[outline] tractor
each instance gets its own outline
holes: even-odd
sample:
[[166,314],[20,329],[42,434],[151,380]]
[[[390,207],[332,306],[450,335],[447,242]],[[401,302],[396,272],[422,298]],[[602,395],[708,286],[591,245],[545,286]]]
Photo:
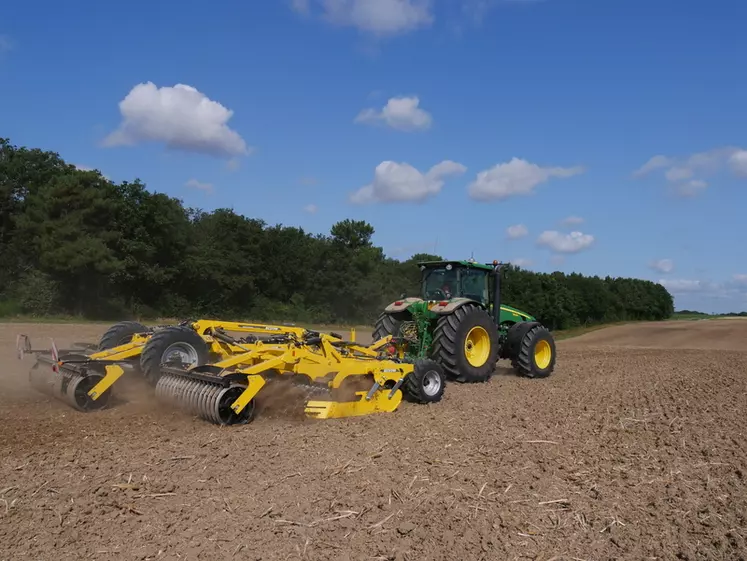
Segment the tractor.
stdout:
[[386,307],[377,320],[373,334],[374,342],[391,335],[392,343],[389,351],[407,359],[430,359],[440,364],[448,378],[460,382],[485,382],[495,373],[497,359],[509,359],[514,370],[520,375],[531,378],[544,378],[551,374],[555,366],[555,342],[551,332],[531,315],[515,308],[501,304],[501,263],[481,264],[471,259],[464,261],[425,261],[416,263],[421,272],[419,297],[402,297]]

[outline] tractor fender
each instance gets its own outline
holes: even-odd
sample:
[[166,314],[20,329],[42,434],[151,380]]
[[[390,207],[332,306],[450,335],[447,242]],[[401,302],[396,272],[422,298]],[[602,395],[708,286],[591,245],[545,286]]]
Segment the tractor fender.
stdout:
[[525,335],[532,329],[537,326],[541,325],[540,322],[532,321],[520,321],[522,322],[515,323],[509,328],[507,333],[505,343],[500,353],[500,358],[513,358],[519,355],[521,343]]
[[387,306],[384,310],[385,313],[395,313],[400,312],[406,310],[410,306],[415,303],[424,301],[420,298],[414,297],[409,297],[403,299],[397,300]]
[[437,302],[429,306],[429,311],[437,315],[448,315],[453,313],[458,309],[466,304],[480,304],[473,299],[459,297],[448,301]]

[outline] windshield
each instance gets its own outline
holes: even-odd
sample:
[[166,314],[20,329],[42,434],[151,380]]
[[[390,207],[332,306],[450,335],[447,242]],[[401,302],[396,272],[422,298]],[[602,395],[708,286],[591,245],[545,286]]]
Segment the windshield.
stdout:
[[423,293],[424,299],[435,300],[451,298],[457,291],[457,271],[454,269],[448,270],[444,268],[438,268],[428,271],[424,280]]

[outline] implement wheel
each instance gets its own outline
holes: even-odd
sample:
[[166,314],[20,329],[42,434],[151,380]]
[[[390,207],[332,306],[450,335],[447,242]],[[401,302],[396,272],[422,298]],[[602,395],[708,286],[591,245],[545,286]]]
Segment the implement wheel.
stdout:
[[556,360],[556,350],[554,338],[547,328],[540,325],[536,325],[526,333],[521,340],[517,355],[512,360],[512,365],[515,371],[521,375],[531,378],[546,378],[553,372]]
[[446,374],[460,382],[483,382],[488,380],[495,371],[499,350],[498,331],[489,313],[475,304],[467,304],[457,309],[453,314],[440,317],[435,328],[431,357],[442,365]]
[[404,396],[408,401],[425,404],[441,401],[445,390],[446,382],[446,378],[443,368],[437,362],[427,359],[418,359],[415,364],[414,371],[407,375],[403,383],[402,388]]
[[140,359],[140,367],[148,382],[152,385],[156,385],[161,375],[161,365],[168,362],[173,363],[181,363],[182,368],[205,365],[210,359],[208,346],[199,334],[188,326],[169,326],[154,333],[144,346]]
[[133,321],[122,321],[112,326],[104,333],[99,342],[98,347],[99,351],[107,350],[130,342],[135,334],[147,332],[148,328],[140,323]]

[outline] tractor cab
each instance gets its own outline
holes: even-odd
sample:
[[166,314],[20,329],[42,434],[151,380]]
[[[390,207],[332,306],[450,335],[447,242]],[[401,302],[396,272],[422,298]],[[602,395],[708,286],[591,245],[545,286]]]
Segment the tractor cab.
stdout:
[[475,301],[488,308],[492,300],[489,279],[494,267],[471,261],[431,261],[418,263],[421,273],[421,299],[428,301],[435,301],[450,300],[456,298],[467,298]]

